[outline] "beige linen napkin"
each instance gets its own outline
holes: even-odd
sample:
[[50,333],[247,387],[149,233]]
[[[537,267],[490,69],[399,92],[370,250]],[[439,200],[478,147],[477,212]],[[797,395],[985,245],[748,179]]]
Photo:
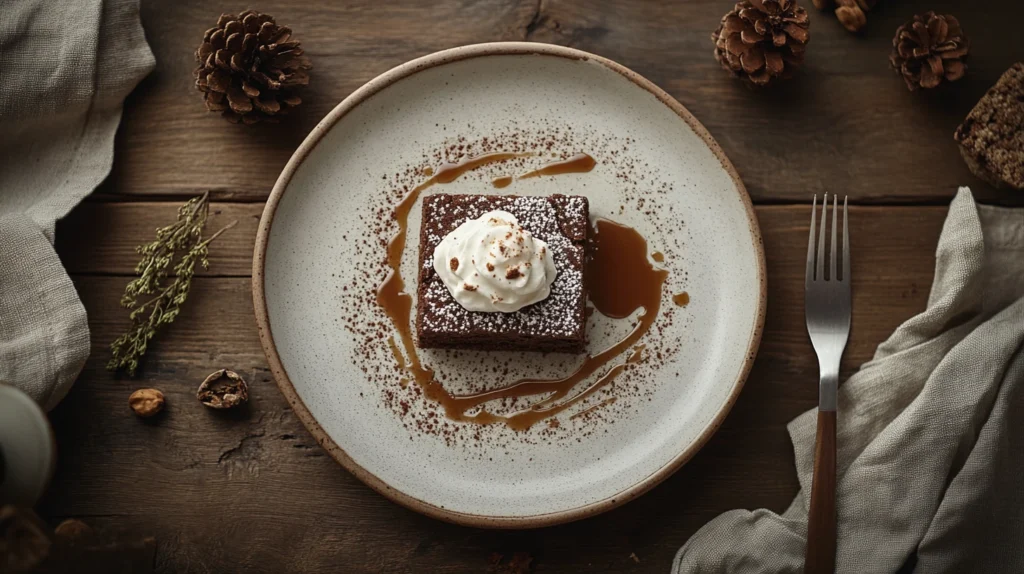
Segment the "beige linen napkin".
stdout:
[[[921,573],[1024,572],[1024,293],[1024,211],[976,205],[968,188],[961,188],[951,205],[937,248],[935,276],[926,311],[902,324],[876,351],[875,357],[840,387],[838,429],[838,573],[893,573],[904,567]],[[794,572],[802,571],[816,426],[816,410],[810,410],[789,423],[801,491],[782,516],[764,509],[728,511],[707,524],[680,549],[673,566],[673,573],[737,572],[741,573]],[[893,230],[892,241],[898,241],[900,230]]]
[[0,140],[0,380],[23,390],[48,410],[64,397],[88,357],[90,340],[85,310],[52,245],[55,221],[65,215],[108,175],[113,159],[113,143],[125,96],[154,67],[154,59],[145,40],[138,13],[138,0],[76,0],[68,3],[49,0],[17,0],[4,2],[0,14],[0,124],[4,130]]

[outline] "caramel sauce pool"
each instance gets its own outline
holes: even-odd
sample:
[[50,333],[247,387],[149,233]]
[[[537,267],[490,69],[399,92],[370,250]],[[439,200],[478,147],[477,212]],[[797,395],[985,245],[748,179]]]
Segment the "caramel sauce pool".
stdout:
[[[401,258],[405,248],[409,213],[424,190],[438,183],[451,183],[467,172],[483,166],[533,154],[495,153],[465,159],[457,164],[446,164],[437,169],[429,179],[409,192],[396,207],[394,213],[399,229],[387,245],[387,263],[390,270],[377,292],[377,301],[389,317],[397,332],[408,359],[404,361],[393,338],[388,341],[398,364],[420,387],[427,398],[441,405],[447,417],[453,420],[485,424],[505,423],[514,430],[524,430],[567,409],[609,383],[630,364],[642,361],[642,346],[637,347],[624,362],[610,368],[586,388],[574,395],[568,396],[577,385],[632,347],[652,326],[660,310],[661,290],[669,272],[655,268],[648,262],[646,241],[635,229],[604,219],[597,220],[588,245],[589,258],[584,271],[590,300],[598,312],[612,318],[625,318],[642,309],[636,325],[628,335],[611,347],[595,355],[589,355],[574,373],[560,379],[522,379],[491,391],[465,395],[451,395],[420,361],[411,331],[411,313],[413,298],[406,290],[400,270]],[[563,161],[549,164],[520,178],[590,171],[597,163],[590,155],[580,154]],[[525,410],[505,416],[494,414],[482,408],[484,403],[498,399],[543,395],[548,396]]]

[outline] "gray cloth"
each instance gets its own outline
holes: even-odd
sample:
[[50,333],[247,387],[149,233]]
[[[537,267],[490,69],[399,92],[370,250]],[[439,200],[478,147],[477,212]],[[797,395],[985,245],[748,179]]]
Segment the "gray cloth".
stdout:
[[[902,324],[867,363],[840,388],[838,412],[838,540],[837,573],[893,573],[905,566],[921,573],[1024,572],[1024,264],[1024,211],[976,205],[968,189],[962,188],[951,205],[937,249],[935,278],[926,311]],[[703,527],[678,551],[673,573],[737,572],[741,573],[794,572],[802,571],[816,427],[816,410],[807,411],[789,424],[801,491],[781,516],[765,509],[728,511]],[[852,238],[853,257],[857,257],[856,237]]]
[[113,160],[113,144],[125,97],[155,65],[139,20],[138,0],[77,0],[69,3],[46,0],[12,0],[3,2],[0,32],[0,124],[5,130],[0,142],[0,380],[20,388],[48,410],[62,399],[81,370],[89,353],[90,340],[85,310],[53,247],[54,224],[108,176]]

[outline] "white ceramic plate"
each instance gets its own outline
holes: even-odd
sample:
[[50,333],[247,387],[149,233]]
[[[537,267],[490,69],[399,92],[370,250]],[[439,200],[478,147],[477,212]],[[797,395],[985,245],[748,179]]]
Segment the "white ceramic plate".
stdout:
[[[765,274],[760,236],[749,198],[730,163],[703,127],[677,102],[640,76],[606,59],[563,47],[522,43],[498,43],[463,47],[420,58],[385,73],[348,97],[314,129],[280,175],[261,220],[254,262],[254,301],[262,342],[276,380],[300,418],[334,458],[377,491],[408,507],[441,519],[478,526],[532,527],[574,520],[612,508],[646,491],[677,469],[706,442],[734,402],[757,351],[765,308]],[[669,275],[658,320],[642,341],[648,359],[630,367],[613,383],[548,423],[517,433],[504,426],[446,422],[413,385],[401,385],[402,374],[385,339],[394,332],[372,295],[385,273],[383,244],[397,228],[389,212],[407,189],[426,179],[424,168],[494,150],[538,152],[542,155],[484,167],[425,193],[581,194],[589,197],[592,218],[603,217],[637,228],[647,239],[650,252],[662,252]],[[423,351],[420,355],[452,393],[478,391],[525,376],[568,374],[580,358],[556,355]],[[592,172],[522,180],[498,192],[490,180],[539,166],[552,156],[587,152],[600,162]],[[630,330],[630,319],[612,321],[595,312],[588,328],[591,351],[601,351]],[[420,203],[413,208],[403,266],[408,288],[414,290]],[[685,308],[672,305],[671,295],[686,291],[692,300]]]

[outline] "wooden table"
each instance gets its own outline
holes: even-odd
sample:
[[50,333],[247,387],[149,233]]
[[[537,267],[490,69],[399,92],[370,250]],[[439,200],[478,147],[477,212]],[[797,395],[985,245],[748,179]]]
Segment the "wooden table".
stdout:
[[[463,572],[506,571],[514,553],[528,553],[537,572],[666,571],[677,548],[706,521],[731,508],[785,509],[798,489],[785,423],[816,404],[816,362],[802,322],[803,264],[811,194],[832,191],[851,196],[855,315],[843,372],[850,374],[899,323],[924,308],[932,278],[933,254],[948,202],[958,185],[968,185],[987,201],[1013,202],[1013,194],[992,190],[971,175],[960,158],[951,133],[979,97],[1014,60],[1024,58],[1018,38],[1024,5],[1008,0],[967,4],[950,0],[881,2],[861,35],[848,34],[831,15],[812,12],[811,40],[804,72],[789,84],[768,92],[750,91],[730,78],[713,59],[709,35],[732,4],[729,0],[648,1],[502,0],[454,2],[357,0],[335,3],[267,0],[256,6],[294,28],[316,65],[303,111],[281,126],[234,126],[206,113],[192,85],[193,50],[221,10],[244,6],[195,1],[142,3],[142,17],[158,67],[127,99],[112,173],[102,187],[57,227],[57,248],[89,310],[93,355],[72,392],[52,414],[60,449],[58,471],[39,511],[49,520],[75,516],[98,526],[157,536],[159,571],[226,571]],[[249,289],[254,234],[266,198],[282,166],[312,126],[353,89],[392,66],[436,50],[483,41],[523,39],[569,45],[609,57],[647,77],[676,97],[707,127],[737,167],[758,208],[769,272],[769,309],[762,347],[746,387],[721,429],[693,460],[655,490],[615,511],[585,521],[537,531],[501,532],[456,527],[417,515],[374,493],[325,455],[286,404],[270,376],[257,336]],[[212,245],[211,268],[197,279],[183,315],[152,347],[137,381],[105,371],[108,344],[126,327],[126,314],[116,303],[137,259],[132,249],[173,217],[179,203],[209,189],[215,201],[210,230],[236,218],[241,224]],[[889,40],[900,22],[928,9],[956,13],[973,42],[968,78],[937,93],[910,93],[888,66]],[[193,396],[203,376],[225,366],[251,380],[251,406],[245,411],[222,415],[200,407]],[[168,413],[155,421],[138,420],[125,404],[131,390],[148,386],[160,387],[168,396]],[[504,557],[499,567],[490,565],[494,552]]]

